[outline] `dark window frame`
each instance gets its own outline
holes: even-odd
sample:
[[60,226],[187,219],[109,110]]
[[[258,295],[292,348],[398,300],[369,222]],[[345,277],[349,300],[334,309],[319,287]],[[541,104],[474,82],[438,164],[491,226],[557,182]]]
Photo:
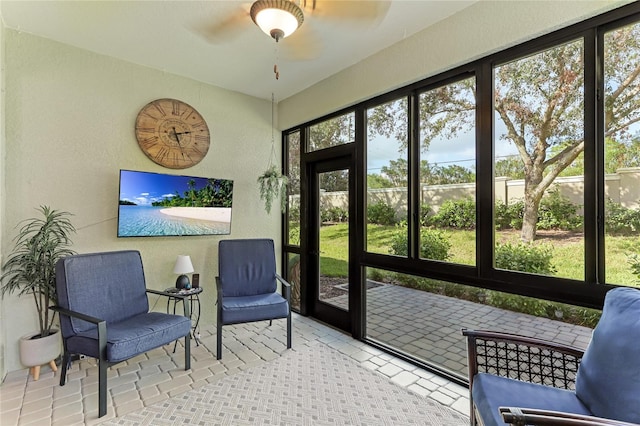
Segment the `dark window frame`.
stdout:
[[[409,219],[411,255],[407,258],[365,252],[365,230],[357,231],[358,267],[378,268],[495,290],[587,307],[601,308],[605,293],[615,286],[604,281],[604,172],[603,167],[604,137],[599,130],[604,128],[603,101],[596,96],[603,91],[603,45],[604,33],[640,20],[640,3],[632,3],[608,12],[492,54],[463,65],[282,131],[283,173],[288,173],[288,156],[287,134],[300,131],[301,162],[321,154],[321,151],[307,152],[307,133],[310,126],[350,112],[355,112],[355,142],[357,162],[358,201],[363,202],[366,196],[366,156],[364,138],[365,113],[368,108],[405,96],[409,98]],[[494,233],[493,228],[494,203],[493,182],[494,141],[493,128],[493,69],[500,64],[513,61],[575,39],[583,39],[585,55],[585,105],[584,118],[585,148],[584,199],[585,207],[584,222],[585,280],[580,280],[536,275],[513,271],[496,270],[493,266]],[[415,258],[415,252],[417,247],[419,202],[416,198],[418,171],[419,145],[417,111],[417,96],[422,92],[471,75],[476,77],[477,89],[476,124],[476,266],[470,266]],[[302,211],[306,181],[301,175],[301,246],[283,245],[282,258],[286,259],[287,253],[304,253],[306,249],[303,234],[306,214]],[[364,226],[366,211],[359,207],[354,222],[360,227]],[[287,215],[282,214],[283,232],[288,232]]]

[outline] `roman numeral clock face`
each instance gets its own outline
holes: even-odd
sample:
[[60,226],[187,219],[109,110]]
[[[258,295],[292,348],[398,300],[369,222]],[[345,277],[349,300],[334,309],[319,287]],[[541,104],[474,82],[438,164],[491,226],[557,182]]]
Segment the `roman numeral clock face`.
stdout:
[[202,116],[191,106],[183,102],[173,99],[159,99],[151,102],[141,109],[136,119],[135,132],[138,143],[143,152],[154,162],[165,167],[175,169],[184,169],[198,164],[208,152],[210,144],[210,135],[208,127]]

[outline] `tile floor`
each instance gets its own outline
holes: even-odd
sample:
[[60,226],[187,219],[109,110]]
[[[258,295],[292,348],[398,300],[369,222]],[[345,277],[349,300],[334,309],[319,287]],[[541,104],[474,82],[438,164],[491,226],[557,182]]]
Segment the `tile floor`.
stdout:
[[[109,393],[107,415],[97,419],[97,368],[93,359],[86,359],[72,364],[65,387],[59,387],[59,376],[47,367],[43,367],[39,381],[34,381],[29,377],[27,369],[9,373],[0,387],[0,422],[1,426],[24,425],[69,425],[96,424],[128,413],[276,358],[285,350],[285,320],[276,320],[270,328],[266,322],[229,326],[224,327],[223,360],[217,361],[215,355],[215,328],[209,325],[199,330],[200,346],[192,345],[192,370],[183,371],[184,354],[181,344],[173,354],[174,345],[168,345],[114,366],[108,372]],[[345,334],[311,319],[294,314],[293,323],[293,345],[298,347],[320,341],[351,357],[365,367],[387,377],[393,382],[425,397],[434,399],[468,416],[469,409],[468,390],[356,340]]]

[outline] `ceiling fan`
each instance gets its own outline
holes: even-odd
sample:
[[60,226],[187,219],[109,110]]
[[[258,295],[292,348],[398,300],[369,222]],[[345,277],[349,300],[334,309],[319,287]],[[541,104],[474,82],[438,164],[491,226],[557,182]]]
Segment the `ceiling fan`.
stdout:
[[290,36],[296,34],[281,45],[291,59],[302,60],[315,58],[322,49],[321,40],[313,29],[315,20],[332,20],[336,22],[347,22],[353,25],[363,24],[376,25],[385,17],[390,5],[390,0],[257,0],[252,3],[239,5],[236,11],[221,19],[202,21],[193,26],[193,30],[211,44],[221,44],[237,36],[240,32],[251,29],[251,21],[265,33],[274,39],[276,43]]

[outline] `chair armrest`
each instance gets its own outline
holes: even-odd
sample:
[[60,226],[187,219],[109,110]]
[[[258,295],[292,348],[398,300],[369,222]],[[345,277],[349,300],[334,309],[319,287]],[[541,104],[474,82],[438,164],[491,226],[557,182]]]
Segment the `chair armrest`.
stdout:
[[282,285],[282,289],[283,295],[286,300],[290,305],[291,289],[291,284],[278,274],[276,272],[276,278]]
[[146,292],[149,293],[163,296],[171,298],[183,300],[183,312],[185,317],[190,317],[190,307],[188,301],[189,294],[173,293],[169,292],[156,290],[152,289],[146,289]]
[[107,360],[107,321],[88,315],[65,308],[58,306],[51,306],[50,309],[56,312],[60,315],[64,315],[77,318],[97,325],[98,337],[98,352],[100,361],[102,362]]
[[218,355],[218,359],[220,359],[221,349],[221,325],[223,324],[222,315],[223,298],[221,277],[217,276],[215,277],[216,287],[216,315],[218,339],[218,349],[217,353]]
[[189,296],[188,294],[174,293],[163,291],[156,290],[152,289],[146,289],[146,292],[149,293],[160,295],[172,298],[176,298],[183,299]]
[[65,308],[58,306],[51,306],[48,308],[60,314],[60,315],[64,315],[77,318],[94,324],[98,325],[103,322],[106,323],[106,321],[95,317],[91,316]]
[[216,284],[216,288],[218,295],[218,300],[220,300],[222,293],[222,285],[221,278],[218,276],[216,276],[215,279]]
[[221,277],[217,276],[215,277],[216,287],[217,299],[217,303],[219,307],[222,307],[222,300],[223,296],[222,287],[222,282]]
[[523,425],[541,425],[564,426],[578,425],[585,426],[639,426],[636,424],[629,423],[616,420],[570,413],[546,410],[516,407],[500,407],[499,410],[506,424]]
[[499,376],[566,389],[574,389],[577,371],[584,352],[582,349],[535,338],[505,333],[488,331],[468,330],[463,329],[462,334],[467,337],[467,342],[470,386],[477,373],[487,373]]

